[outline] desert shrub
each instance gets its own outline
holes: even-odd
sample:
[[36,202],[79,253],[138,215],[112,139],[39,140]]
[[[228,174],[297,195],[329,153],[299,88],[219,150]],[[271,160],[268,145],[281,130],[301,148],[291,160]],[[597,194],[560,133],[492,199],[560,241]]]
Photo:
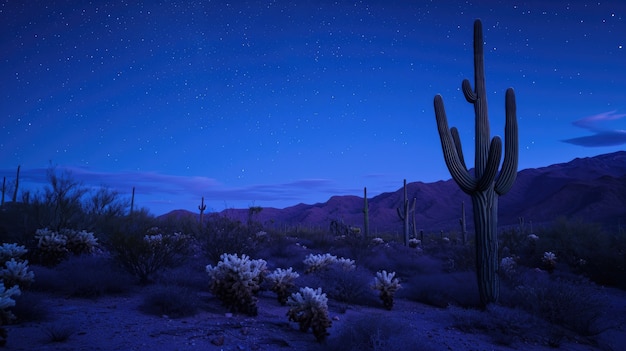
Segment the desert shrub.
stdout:
[[[330,336],[324,346],[324,350],[333,351],[376,351],[416,349],[411,347],[407,341],[415,339],[405,337],[408,333],[405,322],[394,318],[391,316],[372,315],[367,318],[349,319],[335,336]],[[423,351],[436,349],[424,346],[424,340],[419,340],[419,350]]]
[[61,343],[65,342],[75,333],[76,329],[74,326],[68,325],[63,325],[55,323],[48,326],[44,329],[44,331],[47,337],[49,342],[54,343]]
[[195,292],[189,288],[172,285],[158,285],[150,289],[144,298],[140,310],[145,313],[160,316],[166,316],[172,318],[180,318],[194,315],[197,313],[200,300]]
[[254,249],[256,236],[254,236],[250,229],[239,221],[224,217],[215,214],[210,216],[205,226],[198,235],[198,239],[202,249],[205,253],[211,264],[215,264],[220,260],[222,253],[244,254],[249,255]]
[[155,279],[156,283],[163,285],[174,285],[189,288],[198,291],[207,289],[206,272],[205,265],[200,264],[194,260],[195,261],[187,261],[181,265],[163,270],[159,272]]
[[569,221],[564,218],[559,218],[551,226],[537,231],[536,247],[532,257],[526,264],[530,267],[541,267],[541,259],[544,252],[552,252],[558,257],[558,261],[566,265],[569,270],[587,276],[596,283],[626,288],[626,282],[623,278],[626,273],[626,262],[624,252],[626,252],[626,234],[622,232],[612,234],[605,231],[599,225],[577,221]]
[[377,272],[371,287],[379,292],[379,296],[382,301],[385,308],[391,310],[393,306],[393,299],[396,292],[401,286],[398,278],[395,278],[395,272],[388,272],[384,270]]
[[56,287],[57,291],[67,296],[89,298],[95,298],[106,295],[123,293],[128,291],[132,285],[132,277],[126,272],[118,268],[113,260],[105,256],[93,255],[83,255],[79,256],[73,256],[60,263],[55,269],[58,274],[56,279],[60,282]]
[[429,256],[425,256],[415,249],[410,248],[396,243],[388,243],[388,244],[373,246],[370,251],[366,259],[358,262],[371,271],[375,272],[384,269],[391,271],[395,271],[400,277],[411,276],[418,274],[441,270],[441,262],[437,260],[433,260]]
[[375,306],[377,302],[375,296],[370,289],[371,279],[371,271],[359,266],[353,269],[347,270],[336,264],[325,270],[305,275],[300,278],[301,285],[321,287],[326,294],[332,301],[342,303],[360,305]]
[[525,343],[531,342],[534,343],[542,342],[548,336],[540,334],[547,329],[544,322],[536,317],[522,310],[491,304],[484,310],[472,309],[467,309],[454,306],[450,307],[450,312],[453,318],[453,327],[463,332],[470,334],[484,334],[490,336],[495,343],[500,345],[511,346],[516,342]]
[[257,299],[256,295],[260,288],[267,262],[261,259],[253,260],[243,253],[240,258],[235,254],[223,254],[220,260],[216,266],[207,265],[206,270],[210,277],[210,291],[221,300],[224,305],[234,312],[242,312],[252,316],[257,315]]
[[192,241],[192,237],[180,233],[168,234],[161,233],[158,228],[150,228],[146,233],[119,233],[111,237],[110,244],[113,255],[118,262],[129,272],[139,278],[140,283],[145,284],[151,281],[156,273],[166,268],[177,266],[184,262],[186,258],[190,255],[190,249]]
[[476,280],[476,275],[472,272],[457,272],[455,273],[442,273],[411,276],[403,279],[403,288],[397,292],[398,296],[422,303],[441,308],[445,308],[451,305],[455,305],[465,307],[475,307],[480,306],[480,302]]
[[287,303],[290,307],[287,313],[289,320],[298,323],[301,331],[306,332],[311,328],[315,337],[319,341],[323,341],[328,334],[327,329],[330,328],[332,323],[329,317],[328,312],[327,298],[320,288],[314,289],[307,287],[303,287],[300,291],[289,296]]
[[508,306],[517,306],[534,315],[550,323],[567,328],[581,335],[591,335],[597,333],[597,321],[603,314],[605,310],[602,293],[594,285],[584,281],[575,281],[563,276],[551,275],[544,272],[526,271],[520,279],[519,285],[506,287],[501,295],[501,302]]
[[267,275],[266,279],[270,286],[270,290],[277,294],[278,301],[282,306],[286,305],[288,296],[291,294],[291,291],[295,285],[293,281],[300,276],[298,273],[293,271],[294,270],[290,267],[287,269],[278,268],[271,273]]

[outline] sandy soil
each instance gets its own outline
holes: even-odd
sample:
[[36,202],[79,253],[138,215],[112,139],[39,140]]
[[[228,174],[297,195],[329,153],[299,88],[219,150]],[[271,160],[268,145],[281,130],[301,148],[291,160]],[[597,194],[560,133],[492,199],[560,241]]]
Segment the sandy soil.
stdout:
[[[380,343],[379,349],[428,350],[546,350],[550,347],[518,341],[508,346],[498,345],[490,335],[465,333],[453,327],[453,317],[448,309],[441,309],[414,302],[398,300],[391,312],[380,308],[356,306],[331,306],[330,311],[333,322],[327,342],[319,345],[312,334],[299,331],[296,323],[289,323],[286,316],[287,307],[280,306],[271,293],[261,294],[258,305],[260,314],[256,317],[228,313],[209,293],[202,297],[209,307],[192,317],[172,319],[167,316],[147,315],[139,310],[142,300],[142,290],[138,288],[132,293],[122,296],[104,297],[94,300],[43,295],[43,302],[49,306],[50,311],[46,320],[37,323],[27,322],[7,327],[9,334],[6,350],[13,350],[257,350],[328,350],[347,329],[354,326],[356,321],[382,323],[393,328],[399,327],[397,333],[402,333],[401,345]],[[584,339],[569,338],[562,342],[560,350],[623,350],[626,345],[626,332],[623,327],[626,316],[626,294],[615,290],[612,295],[612,315],[607,317],[606,323],[621,323],[621,328],[608,330],[599,335],[597,344],[591,344]],[[66,341],[52,343],[49,333],[65,331],[72,333]]]

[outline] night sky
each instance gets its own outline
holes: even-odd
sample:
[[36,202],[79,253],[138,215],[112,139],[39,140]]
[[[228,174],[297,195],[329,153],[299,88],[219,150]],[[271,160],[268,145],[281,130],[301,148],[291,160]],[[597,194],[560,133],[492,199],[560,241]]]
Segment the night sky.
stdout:
[[68,170],[86,186],[106,185],[126,195],[136,186],[136,204],[158,215],[179,208],[195,211],[203,195],[209,209],[287,206],[325,201],[332,195],[361,195],[365,185],[370,196],[399,189],[403,180],[430,182],[451,178],[444,163],[433,110],[433,96],[443,94],[450,125],[459,127],[467,161],[473,160],[474,107],[465,101],[460,88],[464,77],[473,82],[472,30],[474,18],[482,18],[484,28],[486,76],[492,134],[504,134],[504,92],[509,86],[516,90],[520,136],[520,170],[621,150],[626,142],[626,4],[625,0],[553,2],[538,1],[302,1],[6,1],[0,2],[0,171],[9,181],[14,179],[17,166],[21,165],[20,189],[42,188],[49,164]]

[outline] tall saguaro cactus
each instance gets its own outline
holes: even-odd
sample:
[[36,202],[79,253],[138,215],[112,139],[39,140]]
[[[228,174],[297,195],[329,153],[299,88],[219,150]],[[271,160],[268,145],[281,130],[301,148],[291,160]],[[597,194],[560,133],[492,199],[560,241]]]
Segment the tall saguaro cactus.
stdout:
[[407,191],[406,178],[403,182],[404,194],[404,198],[402,207],[397,208],[397,213],[399,217],[403,222],[403,237],[404,245],[407,246],[409,245],[410,227],[409,228],[410,216],[409,218],[411,212],[414,212],[415,208],[416,199],[415,197],[412,206],[409,206],[409,201],[407,195]]
[[474,91],[466,78],[462,83],[462,91],[467,101],[475,106],[475,163],[473,176],[468,170],[464,160],[458,129],[454,128],[449,129],[442,96],[436,95],[434,99],[434,106],[437,124],[445,161],[452,177],[462,190],[470,195],[472,199],[476,246],[476,258],[478,285],[481,302],[484,306],[492,302],[496,302],[499,296],[498,261],[497,220],[498,198],[509,191],[516,179],[518,160],[518,132],[515,96],[512,88],[507,89],[505,96],[505,131],[504,158],[501,169],[498,173],[502,152],[502,141],[497,135],[491,139],[489,125],[485,84],[482,24],[478,19],[474,23],[474,70],[475,78]]

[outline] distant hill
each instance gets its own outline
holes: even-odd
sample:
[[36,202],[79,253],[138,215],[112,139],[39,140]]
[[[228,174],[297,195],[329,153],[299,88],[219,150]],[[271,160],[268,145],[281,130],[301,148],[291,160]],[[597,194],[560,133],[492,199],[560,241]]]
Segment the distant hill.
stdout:
[[[602,224],[614,228],[619,224],[626,226],[626,152],[622,151],[588,158],[577,158],[569,162],[535,169],[521,170],[512,189],[499,199],[499,226],[516,225],[522,217],[527,224],[531,221],[536,224],[547,223],[559,217],[564,217]],[[458,230],[462,202],[465,202],[468,230],[472,225],[471,198],[462,192],[453,180],[429,183],[415,182],[407,184],[408,199],[416,198],[416,214],[417,228],[430,232],[437,232],[441,230]],[[331,221],[339,219],[350,225],[363,226],[363,198],[355,196],[333,196],[327,202],[309,205],[300,204],[282,209],[264,208],[254,219],[269,227],[291,227],[295,226],[328,228]],[[397,191],[378,195],[368,199],[371,232],[383,231],[400,232],[402,225],[395,211],[403,202],[403,190],[401,186]],[[248,209],[230,209],[222,211],[222,215],[245,221],[248,215]],[[177,210],[163,216],[198,215],[184,210]]]

